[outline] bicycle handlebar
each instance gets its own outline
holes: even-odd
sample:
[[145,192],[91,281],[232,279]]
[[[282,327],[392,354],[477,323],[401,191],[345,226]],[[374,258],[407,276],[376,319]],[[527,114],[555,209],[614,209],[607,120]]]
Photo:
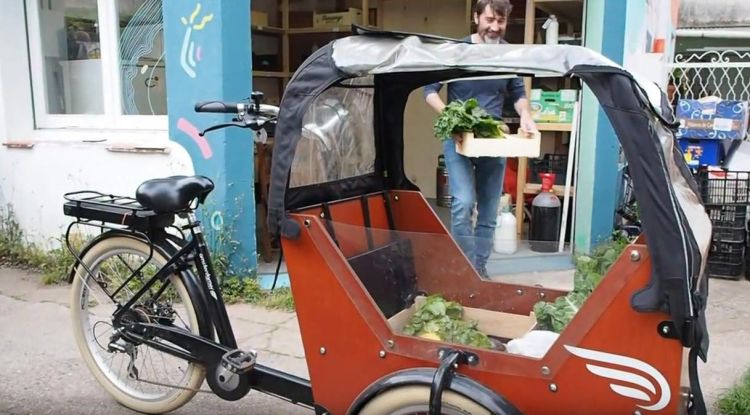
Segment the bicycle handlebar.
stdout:
[[195,112],[216,113],[237,114],[244,111],[248,108],[248,104],[242,103],[225,102],[217,101],[209,101],[205,102],[200,102],[195,105]]

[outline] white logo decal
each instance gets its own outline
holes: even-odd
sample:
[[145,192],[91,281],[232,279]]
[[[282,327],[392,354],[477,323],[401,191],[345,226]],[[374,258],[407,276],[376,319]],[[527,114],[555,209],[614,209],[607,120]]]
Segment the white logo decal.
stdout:
[[[647,406],[638,404],[639,408],[650,411],[657,411],[666,407],[670,400],[671,394],[668,382],[662,374],[652,366],[640,360],[624,356],[564,345],[566,349],[575,356],[591,361],[605,363],[625,369],[629,369],[638,372],[634,373],[628,371],[586,363],[587,370],[593,374],[614,381],[609,386],[616,393],[622,396],[650,403],[654,401],[644,390],[648,391],[660,399],[651,405]],[[642,373],[648,375],[655,381],[656,385],[646,377],[636,373]],[[623,384],[638,385],[642,389],[623,385]],[[658,385],[659,391],[655,390]]]

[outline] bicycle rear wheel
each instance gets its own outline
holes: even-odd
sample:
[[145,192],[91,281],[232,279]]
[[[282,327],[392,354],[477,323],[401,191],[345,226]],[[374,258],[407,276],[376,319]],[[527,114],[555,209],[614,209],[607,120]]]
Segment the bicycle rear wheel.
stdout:
[[[84,265],[77,265],[72,286],[71,307],[73,329],[77,345],[88,367],[102,387],[124,406],[145,413],[161,413],[173,411],[186,403],[195,395],[205,376],[205,369],[200,365],[183,360],[143,344],[135,344],[118,335],[113,326],[112,316],[118,305],[124,305],[167,261],[164,254],[155,248],[149,261],[150,246],[142,240],[123,235],[103,239],[88,250],[81,260]],[[199,335],[198,319],[187,290],[178,275],[173,274],[163,283],[159,282],[140,298],[126,317],[137,321],[179,327]],[[135,278],[116,294],[116,290],[142,265]],[[162,283],[166,286],[159,295]]]

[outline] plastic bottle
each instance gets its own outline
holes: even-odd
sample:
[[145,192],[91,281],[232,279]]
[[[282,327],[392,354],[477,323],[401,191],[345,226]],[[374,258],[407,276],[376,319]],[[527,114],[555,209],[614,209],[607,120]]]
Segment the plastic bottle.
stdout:
[[501,197],[500,206],[500,210],[497,217],[497,224],[495,230],[493,248],[495,252],[503,254],[512,254],[516,252],[518,248],[517,235],[517,224],[515,215],[511,211],[511,195],[506,193]]
[[555,15],[553,13],[545,22],[542,27],[546,30],[545,35],[546,45],[554,45],[558,44],[559,30],[559,23]]
[[530,246],[533,251],[540,252],[553,252],[557,251],[561,221],[561,204],[559,199],[553,192],[554,174],[550,173],[540,173],[542,180],[542,191],[533,199],[532,204],[530,231]]
[[448,178],[448,172],[445,163],[444,155],[440,154],[438,158],[438,162],[436,170],[436,193],[437,205],[443,207],[450,207],[452,202],[452,198],[450,194]]

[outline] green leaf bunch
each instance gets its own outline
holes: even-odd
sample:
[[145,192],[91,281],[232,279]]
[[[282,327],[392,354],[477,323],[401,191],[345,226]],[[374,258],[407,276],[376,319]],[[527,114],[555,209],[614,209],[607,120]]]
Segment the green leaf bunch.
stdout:
[[442,341],[467,345],[480,348],[492,348],[492,343],[487,335],[477,329],[477,321],[463,321],[463,307],[457,302],[446,300],[441,295],[430,295],[419,307],[403,330],[404,334],[415,336],[431,333],[438,335]]
[[628,240],[620,238],[596,250],[590,255],[582,255],[577,257],[575,263],[576,267],[573,290],[566,295],[559,297],[553,302],[541,301],[535,304],[534,309],[538,324],[538,328],[554,331],[558,333],[562,332],[601,281],[608,270],[628,244]]
[[474,97],[465,101],[459,100],[454,101],[448,104],[437,118],[433,127],[433,131],[436,137],[442,140],[448,139],[454,134],[458,134],[466,132],[473,132],[476,138],[504,138],[503,123],[491,117],[484,109],[480,107],[478,102]]

